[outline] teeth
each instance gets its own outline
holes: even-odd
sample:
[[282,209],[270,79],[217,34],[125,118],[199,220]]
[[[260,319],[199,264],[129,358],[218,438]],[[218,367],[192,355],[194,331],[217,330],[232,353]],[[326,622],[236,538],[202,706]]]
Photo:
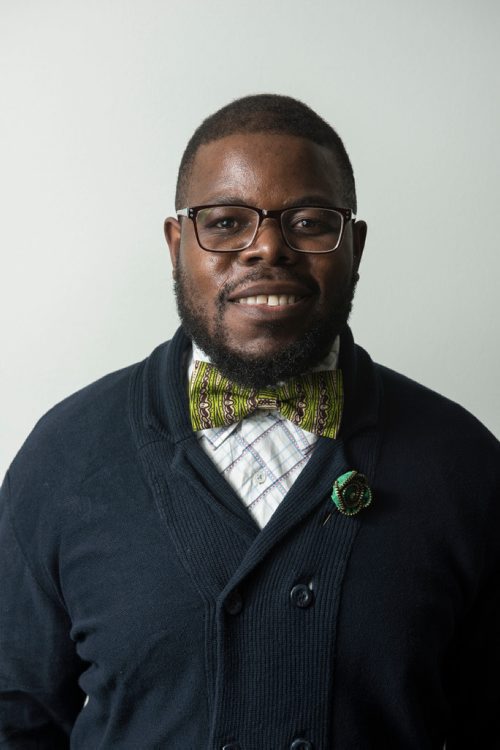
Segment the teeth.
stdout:
[[298,298],[294,295],[259,295],[255,296],[252,296],[240,298],[236,301],[240,304],[253,305],[264,304],[270,306],[282,306],[295,303]]

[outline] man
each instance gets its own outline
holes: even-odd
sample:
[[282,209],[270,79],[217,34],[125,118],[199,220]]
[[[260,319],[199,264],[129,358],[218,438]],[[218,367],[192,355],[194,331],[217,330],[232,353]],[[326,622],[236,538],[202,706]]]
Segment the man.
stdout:
[[462,408],[378,364],[354,344],[347,324],[366,235],[366,224],[357,220],[353,173],[341,139],[313,111],[291,98],[264,95],[237,100],[206,120],[191,138],[181,163],[176,200],[177,217],[165,222],[182,325],[172,341],[157,348],[146,361],[108,376],[60,404],[40,421],[11,467],[2,489],[1,739],[3,748],[87,748],[193,750],[443,749],[500,747],[499,704],[499,447],[493,436]]

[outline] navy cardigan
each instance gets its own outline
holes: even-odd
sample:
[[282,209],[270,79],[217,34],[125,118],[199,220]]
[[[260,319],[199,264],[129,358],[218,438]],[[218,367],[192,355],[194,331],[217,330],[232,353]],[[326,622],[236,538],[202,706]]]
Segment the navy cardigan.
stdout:
[[[495,438],[462,408],[372,361],[346,331],[340,349],[347,397],[339,440],[319,439],[311,459],[265,528],[261,531],[201,448],[189,425],[184,360],[189,343],[180,329],[171,343],[159,346],[146,361],[108,376],[59,404],[41,420],[12,464],[3,485],[0,507],[0,745],[11,750],[99,750],[392,750],[455,750],[500,747],[499,698],[500,453]],[[332,481],[350,468],[366,474],[373,492],[373,504],[352,518],[339,514],[331,500]]]

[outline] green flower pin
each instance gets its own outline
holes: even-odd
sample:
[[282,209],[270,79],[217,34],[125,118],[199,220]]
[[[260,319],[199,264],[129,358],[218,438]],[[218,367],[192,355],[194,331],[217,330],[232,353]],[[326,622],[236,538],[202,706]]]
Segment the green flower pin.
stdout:
[[351,470],[338,477],[334,483],[331,497],[338,510],[345,515],[350,516],[357,514],[360,511],[370,505],[372,498],[372,494],[368,484],[366,476],[355,471]]

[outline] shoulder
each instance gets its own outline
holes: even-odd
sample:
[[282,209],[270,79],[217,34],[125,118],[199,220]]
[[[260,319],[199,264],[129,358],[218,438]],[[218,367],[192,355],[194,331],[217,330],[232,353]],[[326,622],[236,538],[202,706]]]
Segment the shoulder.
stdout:
[[373,361],[370,356],[363,348],[356,344],[354,348],[354,368],[347,371],[356,382],[353,389],[356,412],[370,412],[386,431],[405,431],[416,437],[424,436],[428,440],[432,440],[433,435],[459,435],[471,439],[485,440],[498,448],[499,442],[480,421],[462,406],[441,394],[394,370]]
[[85,476],[97,470],[100,466],[122,460],[133,450],[129,416],[129,398],[131,383],[157,351],[165,348],[168,344],[163,344],[147,359],[106,375],[66,398],[49,410],[38,422],[13,461],[8,473],[12,481],[25,485],[30,477],[31,483],[37,482],[45,486],[51,481],[61,486],[70,482],[74,483],[84,480]]
[[147,359],[107,375],[66,398],[47,412],[38,422],[10,466],[0,492],[0,534],[3,523],[12,527],[27,558],[43,559],[59,546],[66,533],[71,536],[74,525],[80,523],[81,515],[91,500],[94,508],[100,507],[99,514],[119,502],[131,502],[142,490],[144,482],[137,456],[137,447],[130,419],[131,392],[145,379],[149,364],[165,347],[163,343]]
[[458,403],[415,381],[410,378],[382,365],[376,364],[375,367],[381,382],[384,401],[387,409],[392,417],[402,419],[411,424],[412,429],[424,429],[428,433],[430,428],[448,431],[459,429],[466,435],[477,435],[497,442],[494,437],[478,419]]
[[131,374],[138,365],[131,365],[103,377],[69,396],[50,409],[37,423],[22,448],[18,457],[27,452],[41,451],[45,454],[58,450],[68,451],[75,447],[81,452],[87,443],[95,441],[100,433],[108,431],[112,423],[114,430],[121,431],[126,413],[128,386]]
[[479,480],[488,480],[498,487],[500,480],[500,443],[492,433],[473,415],[459,404],[403,375],[379,364],[375,366],[381,386],[381,402],[380,423],[386,447],[401,458],[424,465],[429,469],[438,467],[450,477],[461,478],[470,488]]

